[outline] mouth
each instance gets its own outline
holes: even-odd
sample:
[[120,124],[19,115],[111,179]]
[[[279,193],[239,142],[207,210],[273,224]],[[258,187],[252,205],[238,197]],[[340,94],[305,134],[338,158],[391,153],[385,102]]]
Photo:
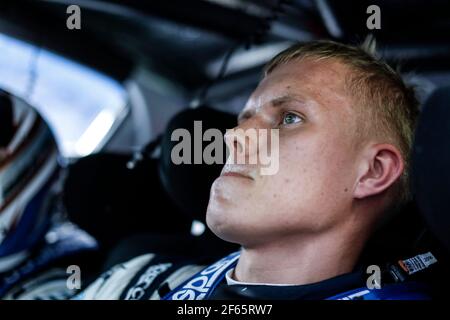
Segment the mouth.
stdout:
[[255,180],[248,174],[243,172],[233,171],[229,170],[231,171],[225,171],[221,173],[221,176],[224,177],[232,177],[243,178],[251,180]]

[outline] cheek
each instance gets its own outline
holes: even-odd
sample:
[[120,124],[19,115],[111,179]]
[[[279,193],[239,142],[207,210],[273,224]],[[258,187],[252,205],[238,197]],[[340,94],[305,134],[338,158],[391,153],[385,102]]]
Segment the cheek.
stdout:
[[275,178],[276,183],[275,187],[278,194],[289,191],[306,201],[311,201],[323,203],[329,200],[335,195],[348,191],[351,186],[351,157],[346,146],[338,145],[332,138],[325,138],[315,140],[311,139],[280,145],[280,164],[279,177]]

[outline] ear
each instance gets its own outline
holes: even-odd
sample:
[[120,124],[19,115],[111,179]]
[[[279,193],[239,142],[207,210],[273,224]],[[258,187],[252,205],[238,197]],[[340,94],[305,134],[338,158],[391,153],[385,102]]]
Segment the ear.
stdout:
[[402,155],[396,147],[390,144],[376,144],[368,148],[363,158],[363,162],[361,166],[358,180],[354,189],[354,197],[360,199],[379,194],[386,190],[399,179],[403,172],[404,168],[404,161]]

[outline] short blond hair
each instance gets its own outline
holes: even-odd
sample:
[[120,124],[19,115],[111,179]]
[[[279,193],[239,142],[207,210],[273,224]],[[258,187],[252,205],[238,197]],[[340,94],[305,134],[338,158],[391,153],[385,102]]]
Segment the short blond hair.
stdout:
[[351,76],[346,81],[346,85],[358,102],[359,108],[364,112],[358,112],[362,117],[358,124],[358,134],[375,134],[387,139],[401,151],[405,164],[405,169],[402,176],[396,184],[401,204],[410,199],[409,176],[409,164],[414,132],[419,112],[419,106],[414,87],[406,85],[399,72],[397,72],[385,62],[379,59],[372,53],[362,46],[352,46],[326,40],[296,44],[283,51],[273,58],[264,68],[264,76],[266,76],[279,66],[294,60],[309,58],[317,60],[334,59],[349,67],[352,72]]

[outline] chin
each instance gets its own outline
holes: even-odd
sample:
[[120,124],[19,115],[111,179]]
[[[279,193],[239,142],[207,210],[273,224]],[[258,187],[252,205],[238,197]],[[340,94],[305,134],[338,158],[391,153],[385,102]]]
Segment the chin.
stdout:
[[[206,219],[206,223],[209,229],[216,235],[221,238],[222,238],[220,235],[227,224],[226,212],[222,210],[217,210],[217,205],[213,205],[210,203],[207,210]],[[215,208],[210,208],[213,206]]]
[[208,227],[216,236],[225,241],[234,243],[238,243],[236,235],[236,226],[234,226],[231,218],[225,210],[214,210],[208,206],[206,218],[206,223]]

